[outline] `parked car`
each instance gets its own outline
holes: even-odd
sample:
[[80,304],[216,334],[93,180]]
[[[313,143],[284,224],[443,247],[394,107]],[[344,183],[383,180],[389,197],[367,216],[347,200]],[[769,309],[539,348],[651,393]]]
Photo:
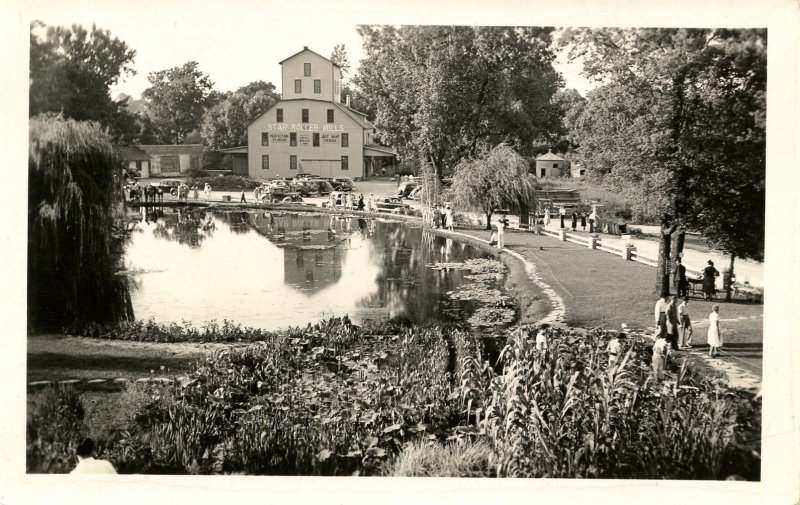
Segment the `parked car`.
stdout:
[[305,183],[314,188],[319,195],[327,195],[334,191],[334,187],[327,180],[321,179],[312,179],[305,181]]
[[277,203],[281,202],[290,203],[298,203],[303,201],[303,199],[299,193],[295,191],[276,188],[272,188],[271,191],[262,195],[261,200],[268,203]]
[[397,197],[402,198],[408,197],[411,193],[419,184],[415,181],[407,181],[401,183],[398,187],[396,194]]
[[408,205],[402,202],[400,198],[393,196],[387,196],[385,197],[376,197],[376,203],[377,211],[380,212],[398,214],[409,214],[413,213],[413,209]]
[[315,174],[303,173],[299,173],[294,176],[295,179],[317,179],[321,177],[321,176]]
[[168,193],[176,197],[178,193],[178,189],[183,182],[178,180],[174,180],[166,179],[167,180],[162,180],[156,183],[151,183],[152,186],[157,188],[160,192],[164,193]]
[[319,193],[318,184],[314,184],[314,182],[305,180],[297,180],[293,182],[292,186],[302,197],[317,196]]
[[335,177],[330,179],[331,184],[336,190],[343,191],[353,191],[355,188],[355,184],[352,178],[346,177]]

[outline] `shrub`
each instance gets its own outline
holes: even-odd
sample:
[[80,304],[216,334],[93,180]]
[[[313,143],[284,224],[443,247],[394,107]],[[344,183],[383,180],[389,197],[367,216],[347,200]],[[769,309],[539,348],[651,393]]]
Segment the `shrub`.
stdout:
[[461,440],[457,442],[450,442],[442,445],[433,441],[413,441],[393,460],[383,470],[383,475],[398,477],[489,477],[494,476],[493,467],[493,452],[490,446],[484,441]]
[[84,423],[85,410],[78,394],[71,388],[58,388],[50,387],[43,392],[39,401],[28,417],[27,430],[26,472],[31,473],[68,473],[75,465],[74,455],[76,446],[87,433]]

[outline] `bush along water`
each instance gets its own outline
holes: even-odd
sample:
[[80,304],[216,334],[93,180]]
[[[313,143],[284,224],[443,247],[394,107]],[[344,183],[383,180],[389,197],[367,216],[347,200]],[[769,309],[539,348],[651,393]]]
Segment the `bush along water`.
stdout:
[[[202,474],[229,473],[284,475],[413,475],[694,479],[722,479],[734,474],[754,481],[760,477],[760,401],[750,393],[729,389],[717,381],[692,373],[686,363],[672,363],[668,379],[654,383],[650,369],[651,345],[636,337],[628,338],[618,368],[609,371],[605,350],[608,339],[606,332],[549,329],[549,350],[537,350],[533,338],[538,328],[518,328],[510,331],[498,365],[485,361],[480,336],[452,327],[412,327],[400,321],[357,327],[345,318],[335,318],[319,324],[286,332],[264,341],[221,350],[196,365],[191,375],[167,385],[133,384],[125,394],[128,428],[105,442],[104,454],[122,472]],[[29,425],[29,462],[43,461],[37,454]]]

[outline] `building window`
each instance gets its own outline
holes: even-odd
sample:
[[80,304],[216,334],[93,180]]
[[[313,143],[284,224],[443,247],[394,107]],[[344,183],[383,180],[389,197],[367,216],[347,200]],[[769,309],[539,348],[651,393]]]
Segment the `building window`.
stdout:
[[269,168],[269,155],[262,155],[262,169],[264,170],[268,170]]
[[301,79],[295,79],[294,84],[294,89],[295,93],[302,93],[302,83]]
[[301,110],[302,114],[302,117],[301,122],[304,123],[308,123],[309,121],[309,109],[305,109],[305,108]]
[[276,108],[276,122],[281,123],[284,121],[283,116],[283,110],[282,108],[278,108],[277,110]]
[[541,168],[541,172],[540,177],[545,177],[546,175],[546,170],[545,168]]
[[304,76],[311,76],[311,64],[309,63],[304,63]]
[[349,168],[349,161],[348,156],[342,156],[341,159],[341,170],[348,170]]
[[267,132],[262,132],[261,134],[261,138],[262,146],[269,146],[269,137]]
[[585,169],[581,169],[579,173],[581,175],[579,176],[584,176],[585,174]]
[[342,133],[341,136],[341,146],[344,148],[349,147],[349,134],[347,133]]
[[334,109],[327,109],[327,122],[329,123],[333,123],[334,121]]
[[314,80],[314,93],[317,94],[321,93],[321,80]]
[[290,170],[296,170],[297,168],[297,156],[295,155],[290,155]]
[[554,163],[553,166],[553,168],[558,168],[558,164],[556,163]]
[[313,138],[312,143],[313,141],[313,147],[319,147],[320,145],[320,134],[318,133],[313,133]]
[[291,133],[290,134],[290,146],[291,146],[295,147],[297,144],[297,133],[293,132]]

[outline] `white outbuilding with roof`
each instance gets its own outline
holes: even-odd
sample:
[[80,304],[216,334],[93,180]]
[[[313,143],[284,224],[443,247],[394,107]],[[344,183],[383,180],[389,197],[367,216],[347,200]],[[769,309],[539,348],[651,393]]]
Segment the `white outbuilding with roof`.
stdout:
[[546,178],[561,177],[568,173],[567,171],[569,164],[565,159],[549,151],[546,153],[536,158],[536,177],[541,178]]

